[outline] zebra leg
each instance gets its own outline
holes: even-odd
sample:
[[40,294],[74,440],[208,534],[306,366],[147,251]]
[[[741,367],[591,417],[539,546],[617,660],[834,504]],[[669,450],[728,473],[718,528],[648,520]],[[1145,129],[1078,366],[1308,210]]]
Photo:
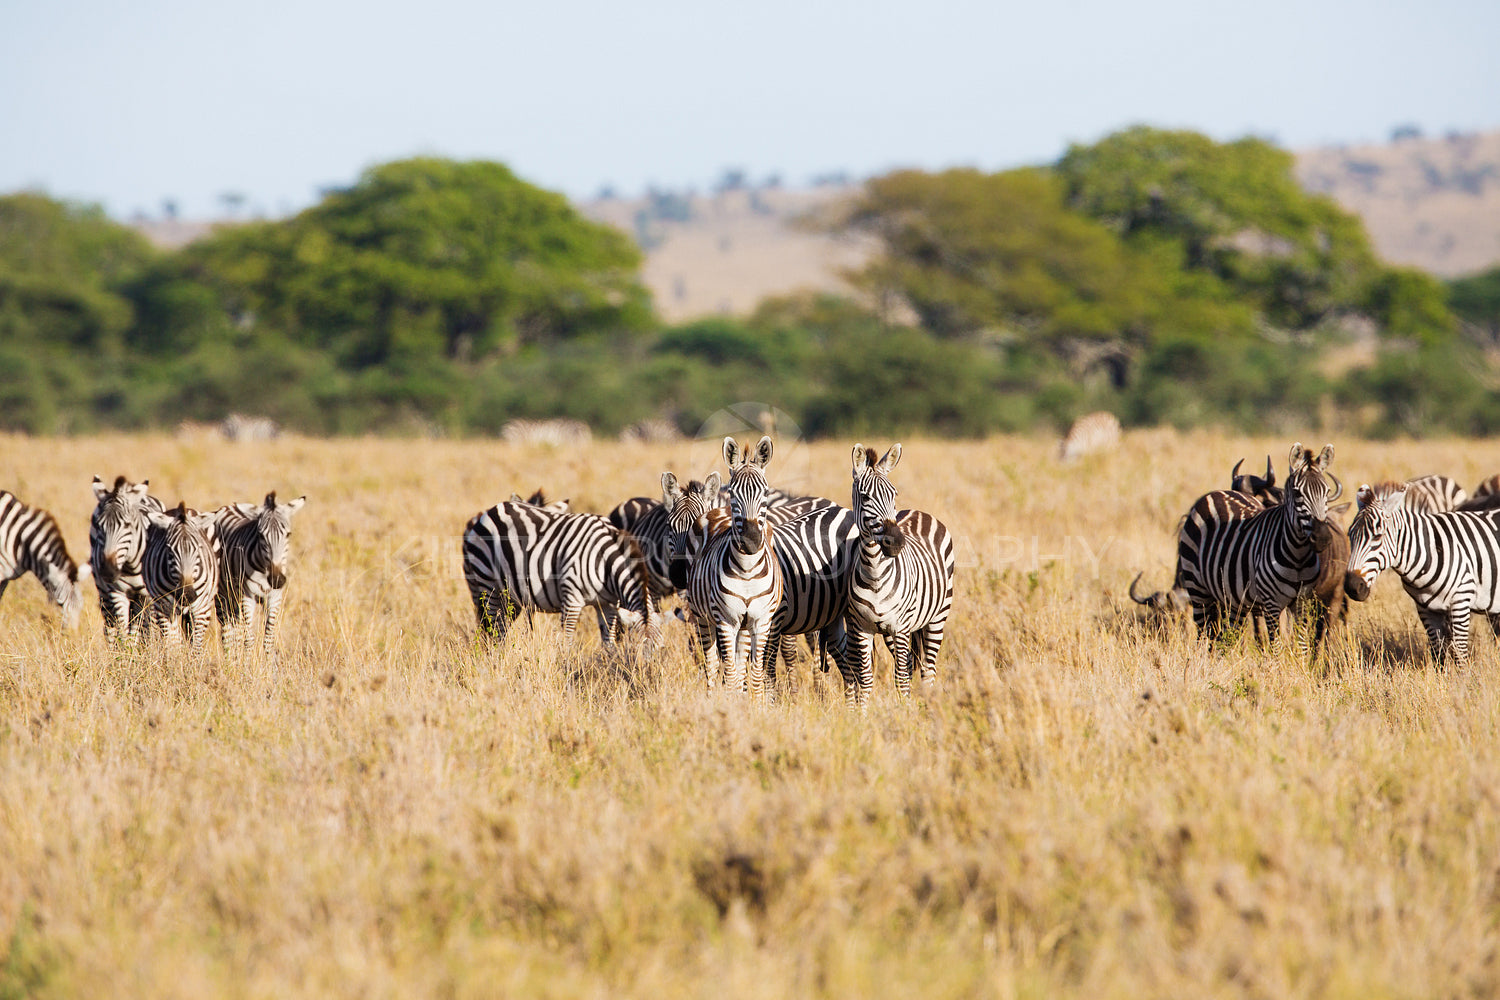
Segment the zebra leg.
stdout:
[[[264,599],[265,613],[262,640],[262,652],[269,656],[273,651],[276,636],[278,632],[285,589],[276,588],[270,590]],[[246,638],[248,646],[251,640],[250,625],[253,620],[253,603],[247,599],[246,610]]]
[[563,605],[561,614],[563,632],[565,642],[570,648],[575,637],[576,627],[584,606],[573,594],[563,594]]
[[1470,659],[1470,641],[1472,609],[1466,606],[1450,611],[1449,618],[1452,650],[1455,661],[1459,667],[1468,666]]
[[1251,614],[1260,617],[1264,620],[1265,636],[1265,643],[1264,647],[1268,652],[1275,646],[1279,635],[1280,625],[1280,609],[1267,606],[1253,610]]
[[912,669],[912,647],[910,635],[903,633],[885,635],[885,643],[894,660],[894,673],[895,685],[899,694],[906,698],[910,695],[910,685]]
[[1500,639],[1500,613],[1485,613],[1492,631],[1497,639]]
[[741,640],[746,646],[748,689],[750,696],[757,699],[766,697],[769,691],[765,663],[765,657],[770,643],[766,642],[762,625],[756,624],[742,631]]
[[[944,640],[946,621],[930,623],[913,636],[919,642],[920,658],[921,682],[924,688],[930,688],[935,684],[937,675],[936,663],[939,650]],[[914,649],[914,657],[918,651]]]
[[142,642],[142,634],[148,625],[146,610],[147,606],[146,595],[141,592],[133,592],[128,595],[128,616],[126,624],[126,643],[130,646],[135,646]]
[[130,603],[128,594],[117,590],[101,588],[98,593],[106,643],[117,644],[123,639],[129,623]]
[[191,626],[190,639],[191,649],[196,652],[201,650],[207,633],[212,615],[211,607],[205,606],[191,609],[184,622]]
[[737,642],[739,629],[727,623],[715,620],[714,625],[715,645],[719,662],[714,671],[717,676],[718,666],[723,666],[725,673],[724,686],[738,690],[743,690],[744,678],[743,669],[736,677],[736,667],[742,667],[742,663],[737,663],[738,657]]
[[1430,656],[1434,663],[1441,667],[1444,661],[1448,643],[1448,619],[1444,612],[1418,607],[1418,614],[1427,635]]
[[872,635],[861,631],[846,622],[846,635],[844,656],[836,658],[843,678],[846,702],[850,707],[858,706],[862,711],[868,703],[873,685]]

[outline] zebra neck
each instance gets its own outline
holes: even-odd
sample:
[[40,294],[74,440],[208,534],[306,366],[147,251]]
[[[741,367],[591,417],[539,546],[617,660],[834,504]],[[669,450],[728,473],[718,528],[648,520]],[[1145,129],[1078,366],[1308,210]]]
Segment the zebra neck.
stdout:
[[64,596],[71,577],[77,573],[72,562],[52,539],[44,539],[22,551],[18,566],[20,570],[32,572],[42,583],[49,596],[60,603]]
[[884,554],[878,541],[872,536],[867,536],[862,532],[860,536],[859,553],[857,569],[861,582],[870,585],[877,585],[889,577],[899,556],[888,556]]

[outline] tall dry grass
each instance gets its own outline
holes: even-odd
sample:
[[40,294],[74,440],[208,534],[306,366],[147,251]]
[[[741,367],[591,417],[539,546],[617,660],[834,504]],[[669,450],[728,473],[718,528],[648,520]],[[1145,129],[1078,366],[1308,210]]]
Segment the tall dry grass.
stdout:
[[[1144,432],[1113,454],[1058,467],[1051,442],[1006,438],[973,445],[909,441],[894,477],[904,502],[941,515],[960,538],[957,598],[935,692],[903,702],[893,694],[887,658],[867,718],[846,714],[838,687],[800,664],[795,693],[773,706],[702,690],[680,626],[652,663],[602,657],[591,629],[567,652],[550,617],[496,651],[476,648],[457,539],[469,515],[514,491],[542,485],[590,510],[654,489],[662,468],[701,476],[715,448],[599,445],[575,454],[477,443],[294,440],[218,449],[156,437],[0,441],[0,474],[19,495],[58,514],[74,554],[86,554],[91,476],[149,476],[158,496],[200,505],[303,493],[279,659],[108,651],[95,605],[76,634],[60,633],[34,579],[13,583],[0,611],[0,997],[17,996],[1142,996],[1480,996],[1500,990],[1496,923],[1500,913],[1500,696],[1493,643],[1482,638],[1472,668],[1440,673],[1427,665],[1411,602],[1387,579],[1317,670],[1289,646],[1265,655],[1246,642],[1218,652],[1139,620],[1124,591],[1137,569],[1160,586],[1170,578],[1176,519],[1241,456],[1284,458],[1289,442]],[[1348,484],[1439,470],[1470,484],[1500,468],[1495,443],[1383,444],[1340,440],[1334,468]],[[789,486],[847,498],[848,442],[784,450]]]

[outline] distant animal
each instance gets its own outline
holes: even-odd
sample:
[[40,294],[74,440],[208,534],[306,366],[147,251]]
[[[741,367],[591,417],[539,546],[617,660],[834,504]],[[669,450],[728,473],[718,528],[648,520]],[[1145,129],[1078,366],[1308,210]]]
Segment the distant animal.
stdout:
[[90,558],[103,619],[106,642],[132,645],[138,642],[145,624],[148,599],[143,573],[144,549],[149,526],[148,511],[164,511],[162,501],[149,495],[149,480],[131,484],[124,476],[118,476],[111,487],[95,475],[92,486],[97,505],[90,519]]
[[938,656],[952,604],[955,562],[952,536],[943,522],[925,511],[895,508],[896,489],[889,479],[903,452],[898,442],[879,458],[875,450],[856,443],[852,452],[852,506],[859,533],[858,553],[851,573],[847,626],[847,652],[842,662],[846,699],[863,707],[867,702],[873,685],[871,647],[872,635],[882,636],[895,661],[895,682],[898,693],[909,694],[912,671],[919,668],[922,685],[929,687],[936,681]]
[[501,438],[507,443],[517,445],[548,445],[561,448],[588,444],[592,439],[592,434],[587,424],[575,419],[529,420],[525,419],[517,419],[506,422],[501,429]]
[[242,503],[226,506],[215,512],[214,527],[219,546],[219,582],[215,608],[226,650],[237,636],[247,648],[252,642],[251,628],[257,603],[265,607],[262,648],[265,654],[272,653],[279,624],[290,559],[291,518],[305,505],[306,496],[279,503],[273,490],[260,505]]
[[1062,461],[1069,462],[1088,454],[1111,450],[1118,445],[1122,429],[1116,416],[1106,411],[1097,411],[1079,417],[1071,425],[1060,446],[1060,457]]
[[152,509],[147,511],[149,523],[143,558],[143,576],[149,600],[148,609],[152,632],[169,644],[178,644],[186,632],[194,650],[200,649],[213,615],[219,580],[219,564],[214,537],[214,512],[202,513],[187,508],[181,503],[166,513]]
[[69,555],[55,519],[47,510],[30,507],[9,491],[0,489],[0,597],[10,582],[31,571],[42,584],[52,602],[58,606],[65,628],[76,629],[83,604],[81,584],[89,575],[89,565],[77,566]]
[[632,423],[621,431],[619,438],[622,443],[667,443],[679,441],[684,437],[674,422],[663,419],[646,419]]
[[633,540],[597,515],[559,512],[531,504],[504,502],[479,513],[468,521],[463,536],[464,575],[472,597],[481,636],[494,640],[502,639],[521,609],[560,614],[565,638],[571,642],[584,607],[595,608],[602,642],[611,646],[623,630],[643,630],[648,650],[659,643],[660,624],[648,593],[644,558]]
[[1267,641],[1276,641],[1280,614],[1317,575],[1317,560],[1311,540],[1315,523],[1328,517],[1328,505],[1342,490],[1327,471],[1334,454],[1329,444],[1316,458],[1298,442],[1292,449],[1282,502],[1269,508],[1248,495],[1220,490],[1201,497],[1190,510],[1179,533],[1177,578],[1188,594],[1199,634],[1217,639],[1225,624],[1248,617],[1264,619]]
[[1351,549],[1344,586],[1349,599],[1365,601],[1384,569],[1394,569],[1414,603],[1427,636],[1432,657],[1440,663],[1451,657],[1460,664],[1468,663],[1472,613],[1478,611],[1493,616],[1500,613],[1500,511],[1452,511],[1432,513],[1407,508],[1407,489],[1397,484],[1363,485],[1357,493],[1358,511],[1348,531]]
[[[731,473],[728,485],[730,521],[726,528],[707,538],[688,572],[688,601],[700,631],[707,624],[712,628],[717,663],[724,668],[726,687],[759,696],[766,692],[765,658],[766,644],[773,636],[773,624],[783,596],[783,579],[775,553],[775,530],[767,518],[767,484],[763,470],[775,452],[771,437],[763,436],[752,451],[743,448],[730,436],[723,440],[723,458]],[[714,683],[718,670],[711,662],[707,665],[709,685]]]
[[263,442],[277,439],[281,433],[279,425],[269,418],[248,416],[236,413],[228,416],[219,426],[220,435],[228,442]]

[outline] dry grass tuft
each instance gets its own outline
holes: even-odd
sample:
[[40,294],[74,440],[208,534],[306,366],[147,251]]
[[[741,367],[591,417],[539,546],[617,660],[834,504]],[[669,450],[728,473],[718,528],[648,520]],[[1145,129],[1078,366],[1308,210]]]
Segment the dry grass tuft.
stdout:
[[[281,490],[310,497],[294,528],[294,562],[278,658],[113,653],[103,645],[96,604],[77,634],[58,633],[35,580],[17,581],[0,613],[0,996],[540,995],[1325,996],[1493,995],[1500,987],[1496,929],[1500,911],[1500,696],[1493,643],[1481,632],[1471,669],[1432,670],[1408,599],[1387,580],[1316,669],[1290,646],[1263,655],[1246,639],[1210,652],[1179,626],[1141,619],[1125,592],[1137,570],[1158,588],[1170,579],[1176,521],[1200,492],[1222,484],[1237,457],[1286,453],[1286,442],[1152,432],[1127,435],[1119,451],[1059,467],[1053,441],[909,442],[895,479],[906,503],[937,512],[959,536],[960,587],[936,691],[904,702],[894,697],[886,658],[868,718],[850,718],[837,681],[802,658],[792,694],[769,706],[705,691],[678,624],[655,660],[604,654],[591,627],[566,651],[554,617],[519,626],[500,649],[476,642],[458,543],[465,519],[494,500],[541,484],[593,511],[652,488],[661,469],[687,467],[691,444],[557,451],[482,443],[283,440],[222,451],[162,437],[0,441],[7,486],[59,516],[75,556],[86,552],[92,475],[150,477],[155,493],[204,506]],[[1348,484],[1438,471],[1469,484],[1492,472],[1479,445],[1340,442],[1335,470]],[[810,446],[813,491],[847,498],[847,442]]]

